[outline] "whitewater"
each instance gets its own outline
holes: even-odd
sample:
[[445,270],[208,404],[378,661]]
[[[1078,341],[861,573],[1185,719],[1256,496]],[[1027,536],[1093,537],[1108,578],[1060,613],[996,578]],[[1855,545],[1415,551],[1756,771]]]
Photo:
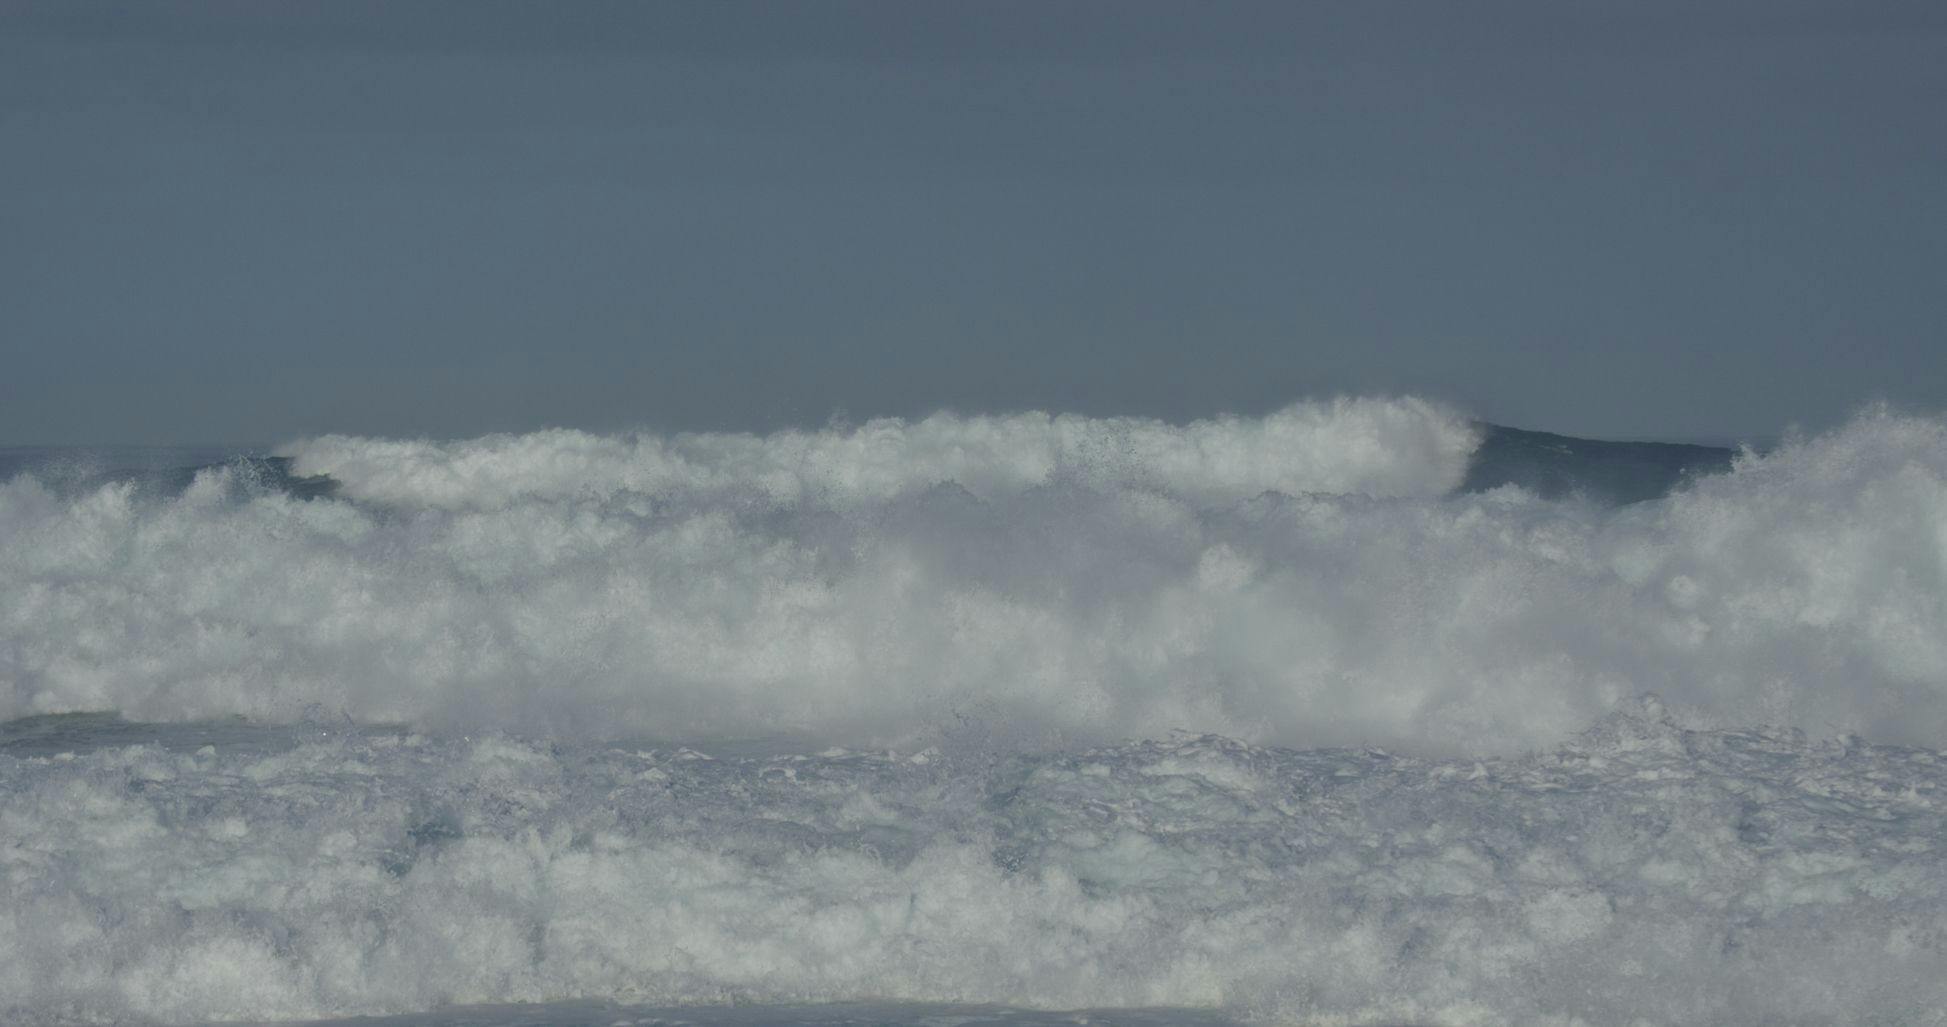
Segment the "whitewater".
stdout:
[[1607,444],[1500,428],[1420,398],[1347,398],[1186,424],[1062,414],[938,415],[761,435],[541,432],[444,441],[322,436],[259,452],[0,450],[0,1022],[32,1024],[287,1022],[383,1015],[404,1023],[970,1023],[1611,1024],[1947,1024],[1947,419],[1870,407],[1840,427],[1759,449]]

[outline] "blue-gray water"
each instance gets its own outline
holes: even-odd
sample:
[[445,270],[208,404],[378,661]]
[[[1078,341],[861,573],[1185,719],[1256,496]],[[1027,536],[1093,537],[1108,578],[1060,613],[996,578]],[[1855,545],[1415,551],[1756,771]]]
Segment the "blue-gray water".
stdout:
[[1176,1008],[1055,1011],[1014,1009],[1002,1006],[899,1002],[661,1008],[620,1006],[602,1003],[568,1002],[542,1005],[474,1007],[398,1017],[353,1019],[318,1023],[317,1027],[779,1027],[1084,1027],[1226,1027],[1236,1022],[1216,1012]]
[[1764,452],[1582,440],[1486,426],[1418,400],[1347,400],[1186,426],[1041,415],[936,418],[767,436],[608,436],[562,431],[441,443],[328,436],[255,451],[0,450],[0,1020],[10,1023],[374,1022],[391,1024],[844,1023],[1941,1023],[1947,1003],[1947,753],[1947,424],[1883,411]]

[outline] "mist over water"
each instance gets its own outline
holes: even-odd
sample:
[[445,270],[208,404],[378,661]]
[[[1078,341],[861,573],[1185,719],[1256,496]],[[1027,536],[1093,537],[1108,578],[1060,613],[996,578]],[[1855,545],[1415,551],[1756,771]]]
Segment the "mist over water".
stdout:
[[0,722],[0,1014],[25,1022],[194,1021],[404,1013],[458,1003],[991,1002],[1034,1007],[1180,1006],[1275,1022],[1584,1023],[1937,1022],[1947,999],[1947,890],[1940,749],[1947,716],[1947,421],[1879,409],[1762,453],[1605,445],[1495,428],[1420,399],[1303,402],[1272,415],[1178,424],[1062,415],[938,416],[769,435],[599,435],[568,430],[439,442],[330,436],[178,475],[20,461],[0,487]]

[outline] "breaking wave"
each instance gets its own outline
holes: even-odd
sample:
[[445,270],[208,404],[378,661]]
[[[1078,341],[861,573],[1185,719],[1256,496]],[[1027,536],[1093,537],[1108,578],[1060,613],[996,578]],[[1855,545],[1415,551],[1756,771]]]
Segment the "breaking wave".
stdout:
[[1410,398],[1302,404],[1272,415],[1189,424],[1066,416],[940,417],[771,435],[603,436],[562,430],[443,444],[332,437],[287,446],[292,471],[336,483],[328,497],[270,488],[245,466],[205,470],[177,493],[123,481],[64,491],[25,473],[0,486],[0,718],[88,710],[175,721],[237,715],[274,724],[318,715],[453,731],[502,729],[557,737],[686,740],[779,737],[849,745],[925,745],[967,730],[1009,747],[1099,743],[1184,730],[1285,745],[1379,744],[1429,752],[1510,752],[1556,744],[1626,698],[1654,690],[1696,723],[1767,724],[1902,743],[1939,739],[1947,725],[1947,424],[1873,409],[1829,434],[1794,441],[1652,501],[1622,506],[1507,487],[1457,494],[1481,429],[1451,411]]

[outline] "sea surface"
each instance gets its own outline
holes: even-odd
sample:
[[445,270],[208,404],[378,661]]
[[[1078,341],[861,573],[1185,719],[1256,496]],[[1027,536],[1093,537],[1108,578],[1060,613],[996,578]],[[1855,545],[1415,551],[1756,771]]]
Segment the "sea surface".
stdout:
[[729,1025],[736,1024],[1947,1024],[1947,420],[1871,407],[1836,429],[1743,448],[1587,440],[1485,424],[1423,399],[1355,397],[1185,425],[1064,415],[937,416],[766,435],[545,432],[443,441],[326,436],[261,448],[0,448],[0,1022],[11,1024]]

